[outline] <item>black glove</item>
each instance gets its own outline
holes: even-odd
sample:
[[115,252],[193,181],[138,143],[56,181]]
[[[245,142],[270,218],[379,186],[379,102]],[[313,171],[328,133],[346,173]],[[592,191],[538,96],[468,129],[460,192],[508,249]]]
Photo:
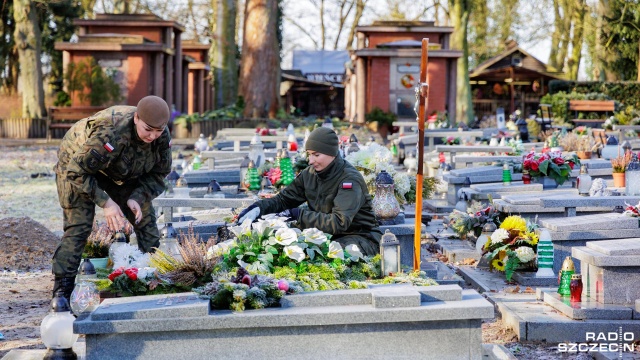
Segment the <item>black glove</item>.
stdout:
[[242,223],[245,219],[246,218],[250,218],[252,222],[256,220],[260,215],[260,209],[258,206],[257,202],[256,202],[244,209],[238,216],[238,223]]
[[298,208],[291,208],[293,209],[288,209],[284,211],[277,214],[278,216],[283,217],[287,217],[287,221],[297,221],[299,217],[300,213],[300,209]]

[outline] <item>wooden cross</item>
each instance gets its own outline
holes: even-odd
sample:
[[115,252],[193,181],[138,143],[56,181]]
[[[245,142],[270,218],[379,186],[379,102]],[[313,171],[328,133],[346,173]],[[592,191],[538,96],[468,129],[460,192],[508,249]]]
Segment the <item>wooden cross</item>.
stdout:
[[421,250],[421,241],[422,211],[423,202],[422,199],[423,181],[424,145],[425,113],[428,105],[428,95],[429,91],[427,70],[428,64],[428,50],[429,40],[426,38],[422,38],[422,48],[420,72],[420,80],[416,88],[417,111],[418,133],[418,147],[417,152],[418,168],[416,178],[415,230],[414,237],[414,256],[413,267],[414,271],[420,270]]

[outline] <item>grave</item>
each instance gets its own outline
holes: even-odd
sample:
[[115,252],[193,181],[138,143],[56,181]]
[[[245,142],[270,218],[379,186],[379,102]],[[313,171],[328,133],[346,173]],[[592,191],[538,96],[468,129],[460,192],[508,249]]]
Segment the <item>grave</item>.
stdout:
[[422,287],[391,285],[359,290],[324,291],[285,296],[281,302],[284,307],[236,312],[225,310],[210,310],[208,300],[196,298],[192,293],[152,296],[107,299],[89,316],[74,323],[74,332],[86,335],[86,360],[131,358],[176,359],[180,358],[201,359],[211,358],[212,354],[219,358],[240,359],[253,358],[268,359],[291,358],[302,359],[325,358],[371,358],[375,359],[408,358],[420,354],[432,358],[480,359],[482,355],[481,320],[494,317],[493,306],[474,290],[464,290],[455,285]]
[[[552,189],[521,194],[515,194],[503,195],[500,200],[495,200],[494,204],[498,210],[511,214],[519,214],[523,216],[532,218],[536,216],[540,218],[567,217],[567,215],[583,214],[609,212],[613,210],[614,206],[610,206],[608,201],[596,200],[592,202],[586,201],[573,208],[568,211],[566,205],[571,205],[569,199],[589,199],[589,197],[579,196],[577,189],[566,186]],[[548,198],[553,201],[547,202]],[[616,200],[620,200],[619,196]],[[599,199],[595,197],[592,199]]]
[[[540,226],[548,229],[552,239],[554,250],[554,263],[553,270],[557,274],[561,268],[563,260],[568,256],[572,256],[572,248],[585,246],[588,241],[602,241],[614,239],[621,239],[635,237],[640,237],[640,230],[638,219],[615,213],[604,213],[591,215],[579,216],[571,218],[559,218],[543,219],[539,220]],[[580,268],[580,258],[574,259],[576,269]]]
[[[443,176],[444,181],[448,184],[447,195],[447,200],[451,205],[455,205],[458,200],[457,197],[458,192],[462,187],[468,177],[471,183],[476,185],[480,184],[500,182],[501,186],[502,176],[502,168],[498,166],[479,166],[481,167],[468,168],[452,170]],[[512,181],[514,182],[521,181],[522,174],[512,172]]]

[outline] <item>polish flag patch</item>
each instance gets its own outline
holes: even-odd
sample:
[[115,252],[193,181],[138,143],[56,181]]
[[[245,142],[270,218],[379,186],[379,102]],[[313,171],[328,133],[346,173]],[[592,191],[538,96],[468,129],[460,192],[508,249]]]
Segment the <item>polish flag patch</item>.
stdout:
[[172,140],[170,140],[168,144],[168,147],[171,147],[172,145]]
[[342,188],[345,189],[352,189],[352,183],[350,182],[344,182],[346,183],[342,183]]
[[115,149],[111,144],[107,142],[103,147],[109,152],[111,152]]

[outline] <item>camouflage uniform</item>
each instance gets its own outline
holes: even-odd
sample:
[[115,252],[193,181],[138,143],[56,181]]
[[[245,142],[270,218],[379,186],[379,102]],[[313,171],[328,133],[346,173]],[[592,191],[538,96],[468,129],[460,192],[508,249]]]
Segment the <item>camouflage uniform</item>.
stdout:
[[378,227],[372,208],[372,199],[362,175],[349,163],[338,155],[328,167],[319,173],[311,166],[302,171],[296,179],[276,196],[269,199],[262,200],[257,203],[262,214],[275,213],[297,207],[306,201],[309,208],[301,210],[297,221],[300,228],[317,228],[326,233],[333,235],[332,239],[344,245],[354,244],[358,245],[365,255],[376,255],[379,251],[379,244],[382,234]]
[[[136,107],[128,106],[113,106],[78,122],[66,133],[58,152],[59,161],[54,168],[60,205],[63,209],[64,233],[62,240],[53,257],[53,273],[58,277],[68,277],[76,275],[86,241],[91,231],[95,213],[95,205],[103,207],[109,198],[119,205],[129,222],[133,224],[141,251],[148,252],[154,247],[159,246],[159,233],[157,229],[155,212],[150,202],[165,190],[164,178],[170,172],[171,160],[170,135],[166,128],[160,137],[151,143],[146,143],[139,138],[135,129],[134,118]],[[135,225],[135,216],[126,203],[130,198],[134,200],[141,206],[142,220]]]

